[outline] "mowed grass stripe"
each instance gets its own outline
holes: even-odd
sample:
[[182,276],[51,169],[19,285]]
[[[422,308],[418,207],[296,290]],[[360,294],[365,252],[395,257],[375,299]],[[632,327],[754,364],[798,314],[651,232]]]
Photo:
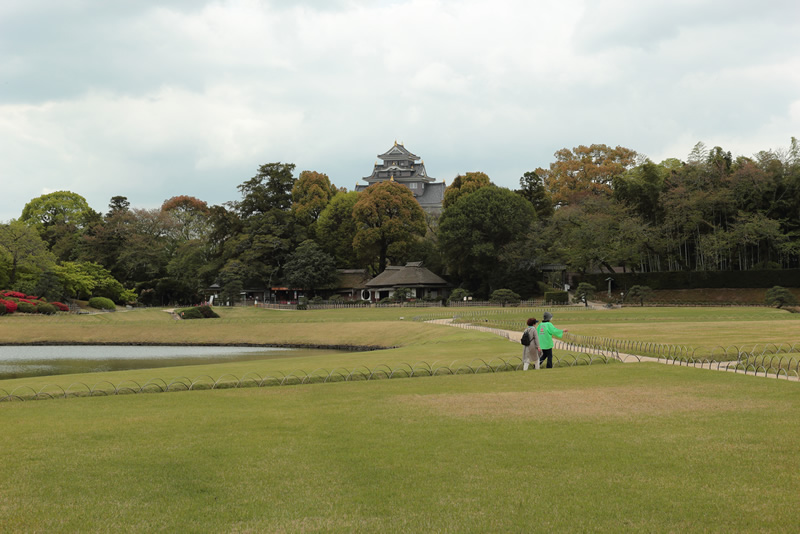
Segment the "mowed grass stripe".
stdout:
[[233,390],[14,404],[0,408],[0,421],[13,446],[0,451],[4,469],[0,475],[3,499],[0,516],[8,531],[98,531],[113,523],[115,530],[248,531],[596,531],[790,531],[795,524],[798,477],[793,467],[800,436],[794,417],[800,403],[795,384],[690,369],[646,364],[380,382],[327,384],[298,388]]
[[[168,384],[181,377],[193,380],[198,377],[210,377],[215,380],[227,374],[241,378],[247,375],[278,376],[298,371],[310,373],[318,369],[345,369],[351,371],[364,368],[373,369],[380,366],[394,367],[422,363],[448,365],[469,364],[476,359],[483,359],[488,363],[493,360],[521,358],[521,346],[492,334],[434,325],[410,323],[370,323],[347,337],[347,329],[338,324],[322,324],[312,329],[320,344],[331,343],[333,336],[326,336],[325,332],[334,332],[342,340],[359,339],[388,340],[393,334],[395,342],[408,344],[391,350],[310,353],[306,351],[297,356],[293,352],[283,353],[263,360],[124,371],[48,376],[0,380],[0,388],[10,393],[17,388],[27,387],[36,392],[48,386],[57,385],[65,389],[74,383],[92,385],[106,382],[116,385],[131,381],[142,385],[153,379],[162,380]],[[287,337],[293,330],[282,327],[274,333],[289,342],[308,341],[308,337]],[[272,335],[271,326],[263,330],[265,336]],[[299,336],[305,336],[306,328],[297,330]],[[255,339],[254,332],[248,331],[249,339]],[[109,330],[102,336],[113,336],[114,332]]]
[[[118,530],[350,532],[640,531],[795,531],[800,478],[796,466],[800,429],[795,420],[800,403],[797,383],[657,364],[589,365],[540,371],[287,387],[186,392],[173,395],[134,395],[1,404],[0,414],[5,446],[0,449],[0,525],[9,532]],[[189,375],[198,372],[222,373],[250,366],[283,370],[357,364],[470,359],[498,355],[517,356],[521,347],[490,334],[409,322],[406,310],[394,310],[377,320],[350,321],[345,310],[327,314],[292,313],[299,320],[316,319],[293,332],[313,331],[320,338],[396,339],[399,349],[247,363],[124,372],[114,377]],[[115,337],[141,335],[192,339],[211,326],[207,320],[177,324],[147,311],[88,319],[94,327],[50,332],[59,322],[0,320],[0,339],[23,337],[57,340],[59,335]],[[228,316],[214,329],[224,339],[276,336],[296,326],[262,310],[226,310]],[[585,324],[559,310],[554,323],[580,333]],[[651,311],[646,322],[654,333],[674,326]],[[739,318],[742,327],[759,317],[758,308]],[[764,309],[764,334],[775,325]],[[698,323],[691,312],[682,323]],[[113,376],[85,375],[87,381]]]

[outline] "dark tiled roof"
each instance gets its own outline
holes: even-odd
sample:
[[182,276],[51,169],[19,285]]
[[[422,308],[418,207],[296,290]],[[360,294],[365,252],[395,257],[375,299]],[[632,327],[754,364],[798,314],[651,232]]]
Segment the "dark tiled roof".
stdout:
[[389,165],[385,164],[375,164],[371,175],[361,178],[367,182],[384,181],[393,179],[399,182],[408,181],[415,181],[434,182],[435,178],[428,176],[424,164],[420,163],[414,163],[410,166],[405,166]]
[[425,184],[423,195],[417,198],[420,204],[424,207],[432,206],[441,207],[444,199],[444,194],[446,187],[444,182],[440,182]]
[[419,157],[413,154],[409,151],[401,144],[395,143],[395,145],[383,154],[378,155],[378,157],[385,160],[390,159],[394,159],[398,157],[402,158],[406,158],[414,161],[420,159]]
[[412,262],[402,266],[390,266],[383,272],[368,282],[366,286],[370,288],[385,287],[409,287],[432,286],[449,286],[449,283],[423,266],[421,262]]

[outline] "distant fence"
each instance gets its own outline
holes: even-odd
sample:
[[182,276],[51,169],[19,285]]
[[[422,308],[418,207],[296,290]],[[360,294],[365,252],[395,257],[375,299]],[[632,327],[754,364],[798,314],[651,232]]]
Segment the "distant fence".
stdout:
[[[643,307],[761,307],[769,307],[765,303],[745,302],[720,302],[676,300],[659,299],[653,300],[645,301]],[[637,308],[642,307],[639,303],[630,302],[626,302],[620,307],[631,308]]]
[[653,358],[663,363],[737,372],[757,375],[800,379],[800,342],[783,342],[756,344],[751,347],[734,345],[710,347],[702,347],[627,340],[619,340],[594,336],[583,336],[566,333],[563,340],[566,350],[601,350],[611,353]]
[[532,307],[544,305],[544,300],[540,299],[535,299],[531,300],[527,300],[512,304],[507,304],[504,306],[501,304],[483,300],[454,300],[448,301],[448,307]]
[[[359,302],[329,302],[315,303],[309,302],[305,305],[307,309],[350,309],[367,308],[371,307],[371,303],[358,301]],[[298,303],[258,303],[256,307],[267,309],[294,310],[298,310]]]

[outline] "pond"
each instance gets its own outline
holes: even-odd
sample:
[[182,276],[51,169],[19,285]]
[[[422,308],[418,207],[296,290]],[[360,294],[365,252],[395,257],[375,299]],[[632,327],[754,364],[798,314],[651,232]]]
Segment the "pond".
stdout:
[[4,379],[66,374],[100,372],[246,361],[302,356],[324,352],[337,352],[331,350],[278,348],[272,347],[192,346],[133,346],[129,345],[75,346],[20,346],[0,345],[0,380]]

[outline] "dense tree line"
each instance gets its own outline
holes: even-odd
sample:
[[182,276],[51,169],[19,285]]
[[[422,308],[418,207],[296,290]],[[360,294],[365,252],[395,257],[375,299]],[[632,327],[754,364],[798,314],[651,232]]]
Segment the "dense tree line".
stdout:
[[374,185],[359,193],[338,189],[323,172],[303,171],[295,178],[293,163],[261,164],[255,176],[239,185],[240,199],[214,206],[188,195],[167,199],[159,209],[138,209],[122,196],[111,197],[106,214],[95,213],[78,193],[59,191],[30,200],[17,219],[0,225],[0,287],[57,298],[100,296],[123,302],[136,298],[145,304],[190,303],[200,300],[202,289],[217,283],[232,300],[244,289],[282,286],[301,287],[312,292],[336,283],[336,268],[365,268],[377,275],[390,264],[418,261],[481,298],[500,288],[509,288],[526,298],[540,292],[544,264],[562,264],[577,272],[625,270],[633,272],[738,270],[800,268],[800,147],[793,137],[789,148],[736,158],[721,148],[696,145],[685,162],[672,158],[657,164],[627,148],[592,145],[559,150],[549,167],[524,173],[515,192],[495,185],[487,174],[475,171],[455,178],[445,192],[443,213],[438,218],[424,213],[408,188],[391,181]]

